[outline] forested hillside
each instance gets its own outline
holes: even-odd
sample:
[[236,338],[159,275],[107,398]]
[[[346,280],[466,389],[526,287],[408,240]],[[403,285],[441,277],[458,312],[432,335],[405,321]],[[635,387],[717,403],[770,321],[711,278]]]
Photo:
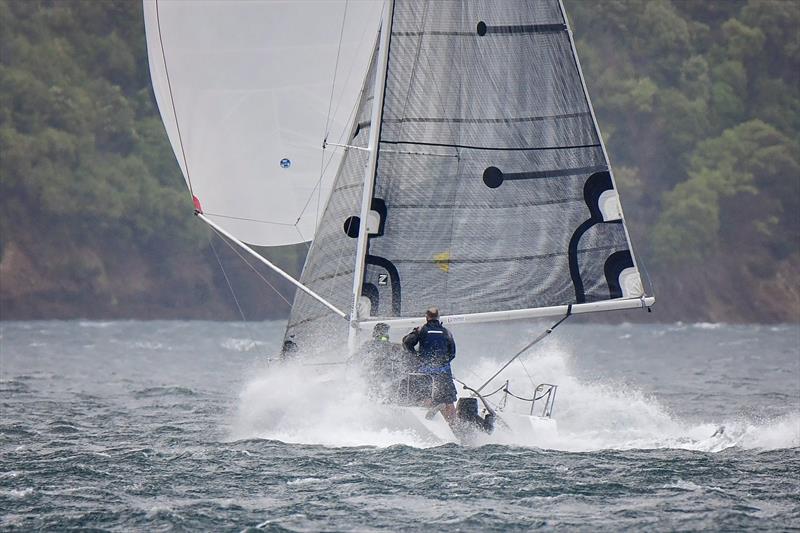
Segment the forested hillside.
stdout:
[[[800,320],[800,7],[793,1],[566,0],[585,74],[615,171],[635,246],[655,285],[658,301],[655,314],[624,315],[626,319],[749,321]],[[192,216],[192,205],[160,121],[150,87],[140,1],[0,0],[0,307],[3,319],[90,317],[173,318],[233,318],[240,315],[214,255],[219,253],[247,318],[282,317],[289,308]],[[303,248],[278,251],[272,255],[296,273],[302,260]],[[277,284],[289,300],[291,291]]]

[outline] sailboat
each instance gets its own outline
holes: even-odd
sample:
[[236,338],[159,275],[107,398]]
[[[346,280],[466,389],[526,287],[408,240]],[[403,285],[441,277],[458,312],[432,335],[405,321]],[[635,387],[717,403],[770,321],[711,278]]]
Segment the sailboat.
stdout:
[[[651,307],[656,300],[645,292],[608,157],[589,96],[565,10],[560,0],[423,0],[196,1],[143,0],[151,75],[158,107],[200,220],[297,287],[284,341],[308,357],[345,345],[354,354],[375,325],[382,322],[398,333],[421,324],[426,307],[438,305],[445,325],[556,317],[558,321],[520,351],[520,355],[569,316],[604,311]],[[296,279],[273,264],[261,249],[304,242],[311,243],[301,277]],[[537,389],[532,400],[549,390],[543,412],[528,419],[549,419],[556,389]],[[480,397],[499,372],[480,386],[468,387],[469,395]]]

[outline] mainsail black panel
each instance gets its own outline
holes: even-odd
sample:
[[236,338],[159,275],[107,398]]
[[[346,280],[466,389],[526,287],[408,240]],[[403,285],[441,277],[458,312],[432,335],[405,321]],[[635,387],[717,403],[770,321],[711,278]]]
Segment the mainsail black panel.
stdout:
[[394,7],[378,164],[374,196],[384,201],[383,235],[370,235],[364,285],[375,317],[418,316],[428,305],[438,305],[445,315],[539,307],[607,299],[623,295],[607,278],[625,262],[607,260],[615,254],[631,254],[625,231],[610,175],[606,187],[588,201],[584,194],[588,182],[609,169],[584,90],[558,0],[491,0],[463,2],[396,0]]

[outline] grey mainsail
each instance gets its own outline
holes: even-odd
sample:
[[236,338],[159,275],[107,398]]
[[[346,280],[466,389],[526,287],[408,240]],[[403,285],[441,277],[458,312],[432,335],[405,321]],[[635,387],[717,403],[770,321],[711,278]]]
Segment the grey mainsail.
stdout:
[[[371,315],[383,317],[418,316],[427,305],[437,304],[445,315],[541,307],[638,296],[642,293],[606,158],[582,82],[559,1],[399,2],[395,3],[375,196],[386,211],[382,234],[370,236],[364,287],[372,302]],[[427,153],[432,155],[401,154],[400,150]]]
[[[377,166],[370,216],[377,220],[368,236],[359,319],[417,317],[428,305],[438,305],[445,316],[530,309],[643,297],[644,293],[607,158],[586,90],[563,9],[558,0],[488,0],[465,2],[396,0],[393,6]],[[301,281],[346,309],[352,300],[349,283],[358,232],[348,232],[348,219],[357,214],[366,155],[349,150],[309,256]],[[303,321],[325,316],[325,309],[298,293],[287,333],[292,336]],[[368,116],[365,91],[359,110],[360,122]],[[365,137],[351,141],[364,147]]]

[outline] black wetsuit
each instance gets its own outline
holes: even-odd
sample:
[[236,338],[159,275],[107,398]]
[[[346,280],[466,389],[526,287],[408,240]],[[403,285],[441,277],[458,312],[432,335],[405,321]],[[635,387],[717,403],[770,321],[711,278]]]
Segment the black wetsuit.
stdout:
[[381,400],[386,401],[394,401],[401,380],[409,373],[416,370],[416,365],[408,360],[413,356],[405,351],[401,345],[378,339],[373,339],[364,344],[364,364],[370,392]]
[[[430,386],[432,378],[432,392],[431,401],[435,404],[456,402],[457,394],[453,381],[450,363],[455,357],[456,353],[455,341],[449,331],[437,320],[430,320],[423,326],[414,330],[403,338],[403,343],[408,350],[417,354],[420,360],[419,372],[432,377],[426,381]],[[419,345],[419,350],[414,349]]]

